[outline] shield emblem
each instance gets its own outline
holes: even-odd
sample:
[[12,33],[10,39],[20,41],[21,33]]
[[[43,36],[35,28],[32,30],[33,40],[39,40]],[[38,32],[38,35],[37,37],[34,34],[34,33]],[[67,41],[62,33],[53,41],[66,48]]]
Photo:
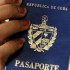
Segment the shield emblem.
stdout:
[[44,15],[42,18],[42,24],[36,25],[38,24],[31,24],[30,28],[28,32],[28,36],[30,47],[31,48],[35,50],[33,51],[44,52],[44,50],[49,50],[50,46],[51,48],[56,38],[57,34],[57,28],[56,27],[48,26],[46,23],[47,16]]

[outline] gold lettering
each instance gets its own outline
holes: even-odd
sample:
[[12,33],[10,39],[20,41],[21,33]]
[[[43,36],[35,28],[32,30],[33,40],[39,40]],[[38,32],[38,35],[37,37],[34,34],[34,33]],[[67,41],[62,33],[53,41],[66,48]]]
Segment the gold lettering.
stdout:
[[39,66],[39,63],[35,63],[35,68],[36,70]]
[[50,70],[54,70],[55,65],[50,65]]
[[44,64],[42,62],[39,66],[39,67],[41,70],[44,69]]
[[55,66],[54,70],[59,70],[59,65],[55,65]]
[[56,6],[51,6],[51,9],[56,9]]
[[60,10],[67,11],[69,9],[67,7],[59,6],[55,6],[51,5],[51,6],[46,4],[42,4],[32,3],[26,3],[26,6],[33,7],[42,8],[55,10]]
[[25,67],[28,68],[29,68],[29,62],[27,60],[25,63]]
[[31,6],[31,3],[28,3],[25,5],[30,6]]
[[24,62],[22,61],[19,67],[24,67]]
[[47,64],[45,64],[45,70],[49,70],[49,65]]
[[34,69],[33,61],[30,65],[30,68]]
[[18,60],[15,61],[15,66],[17,67],[21,67],[25,68],[34,69],[47,70],[59,70],[59,65],[48,64],[40,63],[35,63],[27,61],[26,62]]
[[16,59],[15,66],[17,66],[21,63],[19,62],[21,61],[17,60]]

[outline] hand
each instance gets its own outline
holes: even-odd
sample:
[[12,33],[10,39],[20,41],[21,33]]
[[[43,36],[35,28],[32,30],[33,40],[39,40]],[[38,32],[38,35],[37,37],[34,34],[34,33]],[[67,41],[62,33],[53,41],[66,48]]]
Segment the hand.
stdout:
[[[19,18],[25,16],[27,10],[25,9],[27,8],[24,8],[20,7],[20,5],[22,1],[23,0],[0,0],[0,22],[1,22],[3,23],[0,23],[0,43],[4,42],[5,39],[14,34],[18,32],[23,31],[28,29],[30,24],[29,20],[11,20],[8,22],[3,22],[1,21],[11,18]],[[21,38],[20,39],[10,40],[1,45],[0,46],[0,70],[4,70],[4,68],[5,64],[9,57],[11,55],[21,48],[25,40]]]

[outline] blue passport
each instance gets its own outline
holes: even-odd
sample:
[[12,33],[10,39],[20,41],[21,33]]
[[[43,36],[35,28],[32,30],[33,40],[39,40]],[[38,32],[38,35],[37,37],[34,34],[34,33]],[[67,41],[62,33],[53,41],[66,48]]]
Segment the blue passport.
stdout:
[[23,46],[23,48],[19,50],[19,51],[9,58],[9,59],[6,65],[5,70],[17,70],[15,69],[20,70],[68,70],[68,64],[70,49],[70,30],[69,32],[70,26],[70,0],[23,0],[22,6],[27,8],[28,10],[28,11],[27,15],[23,18],[21,19],[30,20],[31,20],[31,24],[29,29],[26,31],[19,34],[18,36],[21,36],[25,38],[26,40],[26,41]]

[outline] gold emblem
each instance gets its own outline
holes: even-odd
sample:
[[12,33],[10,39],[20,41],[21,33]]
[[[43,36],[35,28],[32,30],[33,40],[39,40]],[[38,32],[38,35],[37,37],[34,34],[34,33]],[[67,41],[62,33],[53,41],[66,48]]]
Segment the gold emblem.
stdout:
[[57,28],[56,27],[48,26],[47,24],[48,18],[45,14],[43,17],[42,15],[42,24],[31,24],[30,28],[28,32],[28,37],[29,41],[28,41],[30,45],[30,48],[34,49],[34,51],[43,52],[46,50],[49,50],[51,46],[52,48],[53,44],[55,41],[57,34]]

